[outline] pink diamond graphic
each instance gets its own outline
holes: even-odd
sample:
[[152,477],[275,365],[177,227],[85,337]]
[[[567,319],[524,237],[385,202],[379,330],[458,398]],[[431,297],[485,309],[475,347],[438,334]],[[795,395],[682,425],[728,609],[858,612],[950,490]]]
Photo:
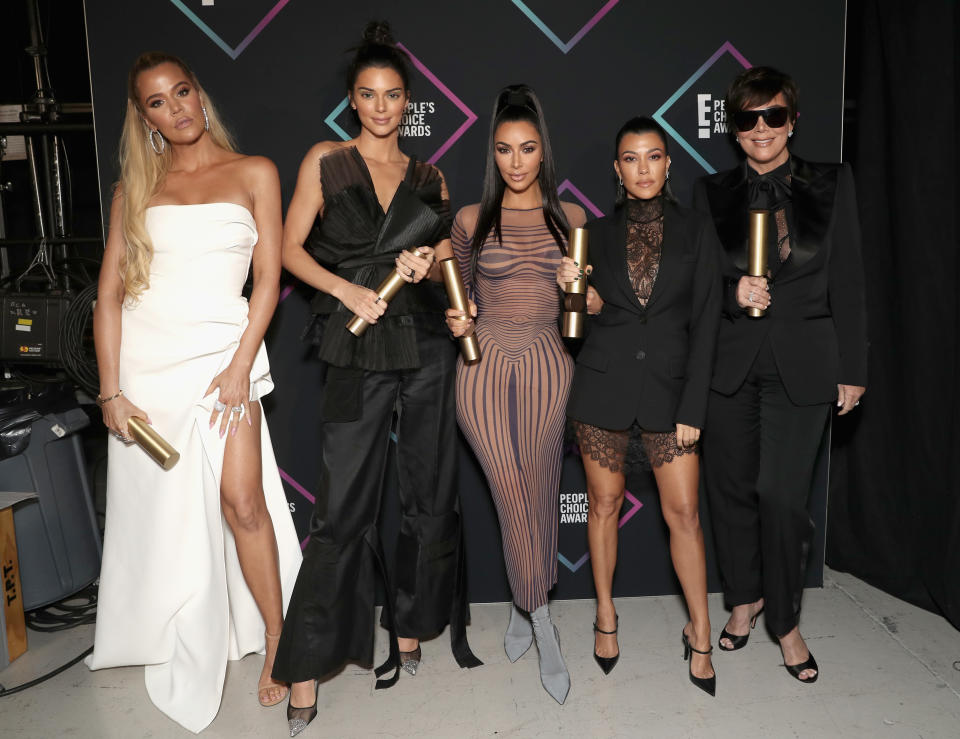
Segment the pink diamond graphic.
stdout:
[[[627,522],[637,514],[644,505],[634,496],[629,491],[625,490],[625,499],[631,503],[630,509],[619,519],[618,528],[622,529]],[[574,573],[589,560],[590,556],[589,551],[582,555],[579,559],[574,562],[558,552],[558,561]]]
[[[458,109],[464,114],[465,120],[439,147],[426,161],[430,164],[435,164],[456,142],[477,119],[477,115],[470,110],[429,68],[406,47],[401,42],[396,45],[406,52],[414,66]],[[341,139],[348,141],[351,137],[336,120],[348,105],[348,98],[345,97],[331,112],[325,119],[325,123],[333,129]]]

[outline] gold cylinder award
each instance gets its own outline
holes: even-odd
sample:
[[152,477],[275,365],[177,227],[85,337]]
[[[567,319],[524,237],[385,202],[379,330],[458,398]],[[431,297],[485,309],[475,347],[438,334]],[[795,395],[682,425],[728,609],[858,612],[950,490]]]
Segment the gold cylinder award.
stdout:
[[[406,282],[400,274],[394,269],[386,279],[380,284],[376,290],[379,299],[384,301],[388,304]],[[367,321],[355,315],[346,325],[347,330],[359,338],[370,325]],[[419,249],[415,247],[406,251],[417,257],[421,257],[422,255]]]
[[[582,338],[584,317],[586,309],[586,303],[587,281],[584,275],[576,280],[565,285],[564,310],[562,318],[562,335],[566,338]],[[581,269],[585,269],[588,258],[588,234],[585,228],[573,228],[570,232],[568,243],[567,256],[577,263]]]
[[169,470],[176,465],[180,458],[180,454],[142,418],[134,416],[128,419],[128,428],[130,435],[135,442],[139,446],[165,470]]
[[[749,210],[749,219],[748,264],[749,276],[766,277],[768,268],[768,259],[767,236],[770,211],[766,210]],[[756,318],[765,316],[765,309],[750,307],[747,311],[748,316]]]
[[[469,306],[464,285],[460,276],[459,263],[455,257],[440,260],[440,265],[445,286],[451,308],[462,312],[469,318]],[[481,360],[481,352],[478,342],[471,327],[468,332],[459,338],[459,342],[462,356],[466,365],[473,365]]]

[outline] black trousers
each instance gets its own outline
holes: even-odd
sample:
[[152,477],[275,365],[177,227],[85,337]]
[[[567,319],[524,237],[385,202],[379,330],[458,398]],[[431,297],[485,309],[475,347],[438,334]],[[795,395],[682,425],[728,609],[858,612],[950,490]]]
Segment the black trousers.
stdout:
[[[323,676],[351,661],[372,664],[377,572],[387,585],[388,601],[383,618],[391,633],[390,659],[376,671],[378,676],[397,666],[396,636],[418,638],[436,635],[450,622],[454,653],[462,667],[479,664],[465,641],[466,589],[457,487],[457,430],[454,400],[455,348],[446,336],[425,334],[418,343],[422,362],[420,369],[377,372],[329,367],[324,389],[321,474],[308,544],[287,613],[273,672],[275,680],[302,681]],[[389,575],[377,526],[395,410],[398,418],[396,434],[401,522],[391,579]],[[377,687],[388,687],[397,677],[379,681]]]
[[702,450],[706,485],[725,599],[730,606],[743,605],[764,598],[766,623],[779,638],[797,626],[808,555],[814,529],[807,506],[816,458],[829,414],[830,404],[798,406],[790,400],[783,386],[770,345],[765,341],[741,389],[729,397],[711,390]]

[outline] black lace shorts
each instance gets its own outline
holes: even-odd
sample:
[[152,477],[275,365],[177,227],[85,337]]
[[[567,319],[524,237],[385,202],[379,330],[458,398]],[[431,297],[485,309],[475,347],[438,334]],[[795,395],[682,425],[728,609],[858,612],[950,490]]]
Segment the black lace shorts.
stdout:
[[574,433],[582,458],[588,457],[613,472],[627,474],[633,470],[657,468],[681,456],[698,452],[699,443],[685,448],[679,446],[675,431],[667,432],[652,432],[646,431],[636,424],[625,430],[608,430],[577,421],[572,421]]

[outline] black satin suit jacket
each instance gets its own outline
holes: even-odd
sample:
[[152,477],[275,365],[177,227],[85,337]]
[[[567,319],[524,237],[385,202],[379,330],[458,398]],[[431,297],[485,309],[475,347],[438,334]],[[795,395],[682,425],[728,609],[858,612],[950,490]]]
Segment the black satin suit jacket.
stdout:
[[736,284],[747,271],[748,207],[747,165],[701,178],[694,188],[694,208],[711,216],[723,248],[724,299],[711,388],[723,394],[732,394],[740,388],[765,338],[769,338],[782,381],[790,399],[799,406],[835,401],[839,384],[867,386],[866,313],[858,215],[851,169],[847,164],[809,163],[793,155],[790,160],[793,215],[790,226],[791,257],[779,269],[770,287],[772,303],[764,318],[748,318],[735,301]]
[[677,422],[700,428],[704,426],[721,297],[719,258],[721,248],[708,217],[669,201],[664,203],[663,241],[658,275],[645,308],[639,301],[628,277],[626,258],[627,225],[625,208],[589,224],[589,261],[594,268],[589,280],[605,303],[600,313],[590,319],[589,333],[578,356],[568,404],[568,416],[601,428],[623,430],[635,422],[648,431],[673,431]]

